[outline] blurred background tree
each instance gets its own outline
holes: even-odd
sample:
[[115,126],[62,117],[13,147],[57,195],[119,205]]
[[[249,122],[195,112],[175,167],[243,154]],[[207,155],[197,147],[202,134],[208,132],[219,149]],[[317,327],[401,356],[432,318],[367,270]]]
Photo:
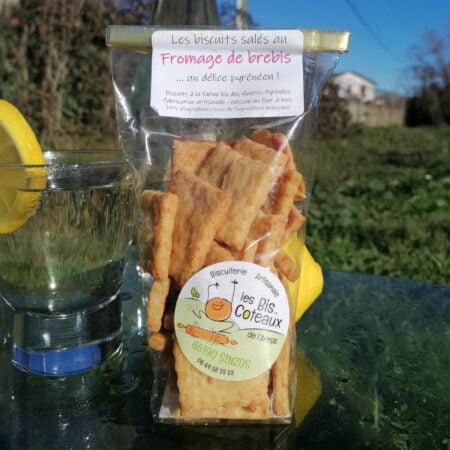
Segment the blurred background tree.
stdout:
[[0,15],[0,97],[11,101],[25,114],[35,130],[41,143],[46,146],[56,146],[63,141],[66,147],[71,144],[71,137],[95,135],[108,141],[115,135],[114,101],[110,79],[109,56],[105,44],[105,27],[109,23],[130,24],[150,23],[152,2],[147,0],[124,0],[119,3],[112,0],[99,1],[95,0],[23,0]]
[[339,97],[337,88],[330,80],[325,86],[323,95],[320,101],[317,130],[318,139],[322,138],[324,139],[339,136],[346,136],[350,131],[356,128],[352,126],[350,114],[348,110],[346,100]]
[[446,36],[440,36],[433,32],[429,32],[424,38],[423,43],[412,49],[411,56],[412,63],[410,68],[412,75],[417,82],[417,87],[413,96],[407,100],[406,124],[410,126],[425,125],[437,125],[450,124],[450,20],[448,23],[448,32]]
[[154,0],[153,13],[151,23],[155,25],[174,25],[197,26],[220,26],[220,20],[217,5],[214,0]]

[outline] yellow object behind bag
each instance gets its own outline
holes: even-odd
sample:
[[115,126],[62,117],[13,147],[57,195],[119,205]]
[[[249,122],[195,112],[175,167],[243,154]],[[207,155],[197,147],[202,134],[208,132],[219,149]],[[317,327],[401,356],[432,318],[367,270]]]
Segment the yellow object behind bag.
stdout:
[[322,292],[324,283],[322,268],[314,259],[305,244],[297,235],[293,235],[289,241],[285,245],[283,249],[289,256],[293,260],[300,266],[300,277],[294,282],[285,281],[285,285],[289,298],[293,298],[297,297],[295,320],[298,321],[304,313]]

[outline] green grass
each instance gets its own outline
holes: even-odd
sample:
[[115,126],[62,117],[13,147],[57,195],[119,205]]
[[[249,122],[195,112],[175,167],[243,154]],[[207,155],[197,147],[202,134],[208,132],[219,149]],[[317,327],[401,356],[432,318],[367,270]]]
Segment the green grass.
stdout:
[[384,128],[360,128],[348,137],[329,140],[322,140],[317,143],[317,161],[307,228],[307,243],[313,255],[322,266],[330,268],[416,279],[446,284],[450,282],[450,127],[434,128],[409,128],[396,126]]

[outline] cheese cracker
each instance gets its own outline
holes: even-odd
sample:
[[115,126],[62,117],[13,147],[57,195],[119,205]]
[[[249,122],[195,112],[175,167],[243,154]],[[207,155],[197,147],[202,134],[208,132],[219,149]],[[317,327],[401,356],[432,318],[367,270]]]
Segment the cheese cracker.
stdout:
[[265,267],[272,267],[274,263],[274,257],[280,249],[280,244],[285,228],[287,220],[287,217],[280,215],[265,215],[261,214],[256,218],[251,227],[250,236],[255,237],[258,241],[258,245],[255,257],[255,263]]
[[260,375],[252,379],[243,381],[226,381],[208,376],[191,365],[182,352],[176,341],[173,350],[175,361],[175,368],[177,375],[177,384],[179,392],[180,411],[181,417],[190,419],[207,418],[250,419],[265,419],[269,417],[270,407],[270,402],[268,389],[269,381],[269,370],[265,371]]
[[148,237],[144,248],[143,263],[144,267],[151,272],[154,278],[159,279],[166,279],[168,276],[169,265],[172,248],[172,234],[174,226],[174,220],[178,205],[178,197],[173,194],[165,192],[150,190],[146,190],[141,195],[140,204],[145,220],[152,231],[152,236]]
[[295,199],[299,197],[299,192],[303,192],[303,198],[305,198],[303,176],[296,170],[286,170],[279,178],[276,184],[269,195],[269,197],[266,202],[263,209],[268,214],[276,214],[287,215]]
[[223,190],[230,195],[232,201],[230,209],[225,221],[221,225],[216,234],[216,239],[225,244],[238,250],[242,249],[244,245],[251,225],[259,210],[265,201],[274,184],[268,164],[242,156],[234,160],[226,174],[223,181]]
[[286,136],[281,133],[272,133],[267,130],[262,129],[258,129],[253,131],[252,135],[252,139],[256,142],[266,146],[278,152],[285,154],[287,159],[287,166],[290,170],[295,168],[295,164],[292,150],[290,146],[289,141]]
[[[281,152],[287,157],[286,166],[286,170],[293,170],[297,171],[296,165],[294,159],[293,153],[288,138],[284,134],[280,133],[271,133],[267,130],[260,129],[256,130],[252,133],[252,138],[257,142],[273,149],[277,152]],[[297,190],[294,200],[296,201],[305,199],[305,186],[302,182],[298,187],[298,192]]]
[[230,251],[236,260],[241,261],[250,262],[254,262],[258,246],[258,240],[248,237],[245,242],[243,248],[239,250],[233,249]]
[[295,381],[292,381],[292,376],[295,371],[292,365],[293,357],[292,359],[291,350],[294,344],[295,334],[290,333],[287,336],[282,349],[277,359],[273,365],[271,370],[273,395],[272,402],[272,407],[274,415],[283,417],[289,415],[291,410],[291,402],[292,392],[295,388]]
[[224,178],[233,162],[241,156],[229,146],[223,143],[220,143],[211,150],[203,161],[198,170],[197,175],[215,186],[220,188],[222,187]]
[[158,332],[152,332],[148,339],[148,344],[150,348],[156,351],[162,351],[167,349],[171,347],[172,343],[172,338],[171,334],[165,331],[160,331]]
[[213,241],[205,259],[205,266],[207,266],[220,262],[226,261],[230,261],[235,259],[231,252],[226,248],[220,245],[217,241]]
[[179,198],[180,206],[177,212],[173,234],[173,245],[169,273],[179,288],[183,286],[190,277],[203,267],[206,257],[219,227],[225,220],[230,208],[231,197],[218,188],[201,179],[188,169],[180,169],[176,174],[167,191],[176,194]]
[[146,308],[147,329],[151,331],[160,331],[162,326],[162,320],[166,303],[170,288],[170,282],[169,277],[165,279],[159,280],[155,279],[152,284],[149,293]]
[[173,142],[172,165],[172,175],[174,176],[180,169],[185,168],[191,169],[195,172],[203,161],[211,149],[217,145],[217,142],[213,141],[203,141],[181,140],[175,139]]
[[275,265],[282,275],[286,277],[289,281],[293,282],[298,279],[300,273],[298,265],[282,250],[279,250],[276,254],[274,259]]
[[246,137],[242,137],[233,144],[233,149],[243,155],[254,160],[257,160],[269,165],[273,178],[277,179],[283,171],[287,161],[287,155],[281,152],[274,151],[274,149],[262,144],[260,144],[251,140]]
[[297,232],[299,228],[303,225],[306,220],[305,216],[300,213],[295,206],[291,206],[288,214],[285,228],[281,242],[282,247],[290,238],[293,234]]

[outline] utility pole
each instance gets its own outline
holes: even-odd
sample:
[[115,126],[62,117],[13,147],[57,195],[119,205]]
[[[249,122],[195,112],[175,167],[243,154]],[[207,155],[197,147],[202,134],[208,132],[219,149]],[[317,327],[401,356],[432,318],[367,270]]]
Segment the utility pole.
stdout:
[[247,0],[236,0],[236,27],[239,29],[244,28],[247,24]]

